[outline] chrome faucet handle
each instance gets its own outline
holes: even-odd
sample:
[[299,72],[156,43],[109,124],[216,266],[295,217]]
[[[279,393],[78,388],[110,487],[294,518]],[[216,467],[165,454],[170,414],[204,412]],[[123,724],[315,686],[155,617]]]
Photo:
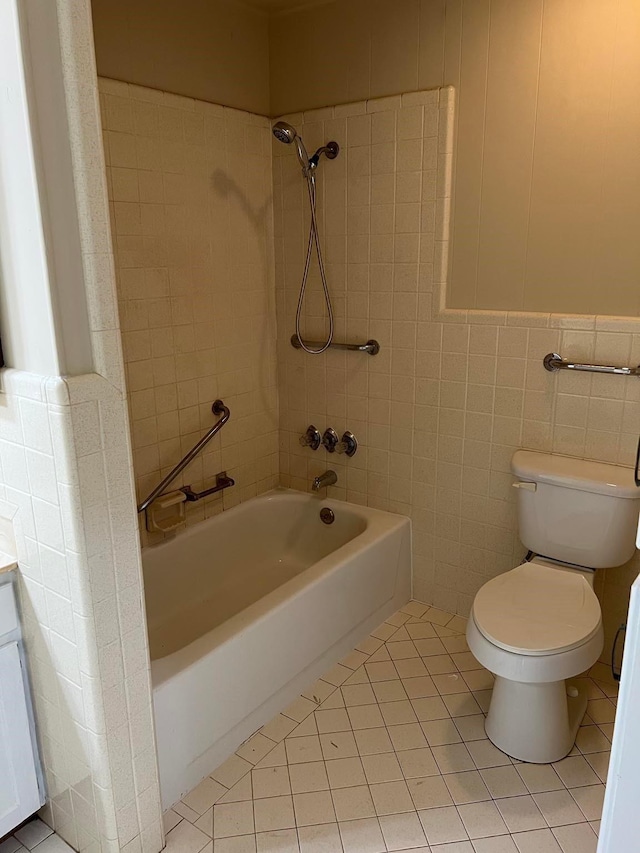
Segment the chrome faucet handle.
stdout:
[[322,436],[322,444],[329,453],[335,452],[339,454],[345,454],[349,457],[353,456],[357,450],[358,444],[357,440],[351,431],[345,431],[340,440],[334,428],[329,427]]
[[309,425],[304,435],[300,436],[299,440],[300,446],[308,446],[314,450],[318,449],[322,441],[321,435],[318,429],[313,425]]
[[344,453],[346,456],[351,457],[356,453],[358,445],[356,437],[349,431],[345,431],[342,436],[341,441],[336,444],[335,451],[340,454]]
[[339,443],[339,438],[335,430],[331,426],[325,430],[322,436],[322,443],[325,448],[329,453],[333,453]]

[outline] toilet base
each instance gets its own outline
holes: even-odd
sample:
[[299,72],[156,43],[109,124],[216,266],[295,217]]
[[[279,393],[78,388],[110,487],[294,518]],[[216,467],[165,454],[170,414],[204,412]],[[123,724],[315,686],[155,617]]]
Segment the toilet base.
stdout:
[[[573,748],[577,732],[587,707],[587,696],[575,684],[563,681],[536,683],[525,683],[515,681],[496,676],[490,706],[485,725],[486,734],[495,746],[511,757],[530,763],[551,763],[564,758]],[[576,692],[575,696],[568,696],[568,688]]]

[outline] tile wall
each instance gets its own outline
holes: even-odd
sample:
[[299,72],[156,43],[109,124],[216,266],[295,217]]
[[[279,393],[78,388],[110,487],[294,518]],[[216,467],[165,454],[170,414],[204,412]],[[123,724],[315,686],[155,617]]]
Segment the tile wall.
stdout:
[[[511,567],[524,551],[517,537],[516,505],[508,461],[518,447],[629,466],[633,466],[640,419],[640,389],[631,378],[546,372],[541,361],[547,352],[558,352],[567,358],[598,363],[636,363],[640,358],[640,328],[636,322],[613,318],[507,313],[435,311],[432,329],[438,344],[433,353],[432,378],[439,387],[439,434],[436,473],[436,532],[433,541],[433,569],[425,579],[442,607],[446,601],[460,613],[468,613],[476,589],[488,578]],[[622,567],[597,572],[596,589],[602,602],[605,633],[603,660],[608,660],[613,634],[626,617],[630,587],[640,568],[638,557]]]
[[34,375],[14,370],[2,370],[0,418],[2,515],[12,518],[17,538],[22,615],[48,798],[42,817],[75,849],[90,852],[158,853],[164,842],[161,817],[139,545],[134,502],[132,468],[105,176],[89,1],[85,0],[56,0],[55,30],[49,36],[60,48],[60,67],[66,94],[66,124],[73,168],[84,278],[75,284],[86,289],[94,373],[66,378]]
[[142,602],[137,537],[130,492],[121,490],[129,470],[125,406],[109,382],[95,375],[66,380],[8,370],[2,376],[3,406],[0,421],[0,451],[3,459],[2,514],[12,518],[17,540],[22,618],[48,801],[41,815],[73,848],[83,851],[141,850],[156,853],[162,845],[157,769],[151,701],[146,624]]
[[[408,514],[412,518],[414,537],[414,596],[466,616],[476,592],[485,581],[517,564],[525,551],[519,543],[509,460],[519,446],[626,465],[633,464],[640,419],[640,388],[628,378],[546,373],[542,357],[551,351],[586,360],[640,363],[640,326],[623,318],[447,310],[443,308],[447,274],[448,176],[453,125],[453,90],[443,89],[307,112],[289,117],[302,131],[310,149],[333,136],[343,147],[342,156],[321,168],[319,200],[331,288],[338,317],[336,336],[356,340],[379,339],[382,349],[378,356],[333,352],[321,357],[305,356],[289,347],[304,244],[304,229],[301,224],[302,186],[295,160],[283,146],[274,146],[274,197],[278,310],[281,426],[281,473],[283,483],[307,490],[311,477],[331,466],[340,478],[330,495]],[[640,565],[635,560],[627,566],[597,573],[597,587],[603,606],[607,642],[603,659],[608,655],[613,634],[626,614],[630,584]],[[352,460],[299,447],[298,438],[309,423],[354,431],[362,445]],[[316,281],[305,328],[317,335],[324,329]],[[434,159],[438,137],[440,155]]]
[[[332,351],[314,357],[293,349],[290,344],[308,226],[304,188],[295,156],[285,146],[274,143],[274,193],[281,427],[281,476],[284,484],[307,491],[312,477],[330,467],[338,473],[338,484],[328,491],[333,496],[409,515],[413,519],[415,590],[427,600],[434,599],[433,576],[436,474],[439,421],[439,381],[433,379],[433,349],[440,345],[431,324],[435,259],[442,255],[441,244],[445,234],[442,216],[449,193],[452,140],[447,116],[453,113],[453,90],[434,90],[361,102],[285,117],[299,128],[310,150],[332,138],[342,146],[337,160],[322,161],[318,174],[319,225],[324,237],[328,277],[336,316],[335,340],[362,341],[375,337],[382,347],[378,356]],[[321,430],[332,425],[340,435],[347,428],[355,433],[361,445],[353,459],[301,447],[297,441],[310,422]],[[315,274],[310,281],[303,331],[317,341],[324,335],[323,306]],[[450,426],[443,416],[441,429],[449,433]]]
[[231,409],[231,420],[175,483],[199,490],[214,485],[216,473],[225,469],[237,482],[233,489],[187,506],[187,523],[196,522],[277,485],[277,404],[271,196],[271,137],[268,118],[145,88],[100,78],[100,85],[109,193],[115,249],[118,291],[138,499],[142,500],[215,421],[210,405],[219,396]]

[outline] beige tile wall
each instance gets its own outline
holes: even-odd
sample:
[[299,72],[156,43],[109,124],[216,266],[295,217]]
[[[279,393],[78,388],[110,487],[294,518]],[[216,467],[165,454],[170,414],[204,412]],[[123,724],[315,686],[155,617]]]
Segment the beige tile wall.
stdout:
[[[272,114],[291,112],[448,84],[455,85],[459,95],[459,128],[456,158],[456,213],[449,302],[452,307],[639,315],[640,249],[636,234],[640,225],[640,161],[635,157],[640,126],[640,8],[635,0],[519,0],[398,0],[391,4],[376,0],[342,0],[314,8],[303,8],[270,18]],[[297,67],[306,69],[304,74],[291,73]],[[330,42],[330,55],[322,47]]]
[[2,493],[16,526],[25,637],[49,799],[42,815],[75,849],[89,852],[158,853],[163,843],[147,640],[125,392],[96,77],[88,0],[56,0],[55,28],[48,35],[59,48],[67,111],[57,119],[66,123],[72,163],[84,277],[94,373],[68,378],[35,376],[12,370],[2,371],[3,404],[0,419],[3,454]]
[[190,524],[272,487],[277,483],[277,402],[271,194],[271,135],[267,118],[133,85],[100,79],[109,193],[114,238],[119,302],[138,497],[140,501],[217,420],[211,411],[212,402],[220,396],[231,410],[231,420],[175,482],[175,487],[189,483],[198,491],[215,483],[215,473],[225,469],[236,481],[236,487],[186,507]]
[[42,817],[75,849],[92,853],[126,850],[158,853],[163,842],[151,697],[148,647],[131,491],[122,488],[129,475],[129,455],[126,438],[126,410],[115,388],[96,374],[66,380],[4,370],[2,377],[3,407],[0,422],[0,447],[3,463],[1,515],[12,517],[18,549],[21,611],[47,795]]
[[[518,540],[510,461],[513,450],[523,447],[627,465],[632,465],[640,420],[640,386],[631,378],[546,373],[541,360],[549,350],[585,360],[640,362],[640,325],[634,320],[547,314],[442,310],[447,274],[447,156],[453,131],[452,90],[445,89],[291,115],[311,147],[333,136],[344,147],[338,160],[321,164],[319,196],[331,287],[338,316],[337,334],[355,340],[377,337],[383,348],[378,356],[331,352],[323,356],[307,356],[289,347],[304,244],[301,177],[294,158],[284,146],[274,146],[274,190],[281,416],[281,468],[283,483],[307,490],[311,478],[330,466],[340,477],[331,495],[404,513],[412,517],[414,536],[414,594],[420,599],[466,616],[476,591],[486,580],[515,566],[525,552]],[[627,566],[598,573],[597,584],[604,611],[608,650],[613,633],[626,614],[630,584],[640,565],[636,560]],[[352,460],[300,447],[297,439],[311,421],[319,428],[352,429],[362,444]],[[323,328],[317,282],[306,328],[318,334]],[[441,156],[433,158],[438,135]]]
[[[293,349],[290,343],[305,247],[308,216],[300,170],[292,150],[274,142],[274,199],[281,425],[281,473],[283,484],[308,491],[312,477],[330,467],[338,473],[338,485],[328,491],[333,496],[409,515],[414,523],[414,568],[417,592],[436,601],[432,575],[440,383],[433,373],[439,339],[431,321],[435,262],[442,254],[442,238],[446,236],[442,216],[449,191],[448,170],[452,152],[451,124],[439,118],[453,111],[453,90],[442,89],[372,100],[289,116],[311,149],[333,138],[342,146],[336,161],[322,161],[318,173],[319,226],[324,236],[328,276],[336,317],[335,339],[360,342],[376,337],[382,348],[377,356],[331,350],[315,357]],[[297,441],[310,422],[323,431],[328,427],[354,431],[361,445],[352,459],[301,447]],[[312,280],[303,331],[316,340],[324,331],[317,276]],[[443,416],[442,430],[454,428]]]
[[[543,356],[551,351],[582,361],[635,363],[640,361],[640,323],[612,318],[506,312],[435,312],[431,328],[437,344],[433,354],[432,377],[439,385],[437,464],[435,482],[435,531],[432,570],[416,582],[432,592],[439,607],[447,603],[462,614],[468,613],[475,592],[487,579],[512,567],[524,552],[517,536],[515,497],[509,467],[510,456],[519,447],[632,466],[640,421],[640,389],[633,378],[546,372],[542,365]],[[596,585],[603,607],[606,641],[603,659],[607,659],[613,634],[626,615],[630,586],[640,568],[640,561],[636,557],[626,566],[596,573]]]
[[103,76],[260,113],[269,112],[269,65],[268,20],[265,11],[238,0],[183,0],[179,4],[173,0],[91,0],[98,73]]

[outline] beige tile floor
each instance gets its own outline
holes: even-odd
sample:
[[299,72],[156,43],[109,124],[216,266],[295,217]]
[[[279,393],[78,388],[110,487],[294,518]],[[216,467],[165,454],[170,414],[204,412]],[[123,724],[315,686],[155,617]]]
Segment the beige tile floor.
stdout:
[[595,853],[615,713],[616,685],[607,681],[606,667],[598,664],[583,681],[591,699],[572,754],[553,765],[530,765],[512,760],[489,743],[483,728],[493,677],[476,662],[465,643],[465,620],[413,601],[385,622],[287,708],[240,746],[235,754],[165,814],[168,853],[382,853],[407,850],[416,853]]
[[36,817],[24,825],[13,834],[0,842],[0,853],[28,853],[32,851],[36,853],[73,853],[72,848],[68,845],[45,824]]

